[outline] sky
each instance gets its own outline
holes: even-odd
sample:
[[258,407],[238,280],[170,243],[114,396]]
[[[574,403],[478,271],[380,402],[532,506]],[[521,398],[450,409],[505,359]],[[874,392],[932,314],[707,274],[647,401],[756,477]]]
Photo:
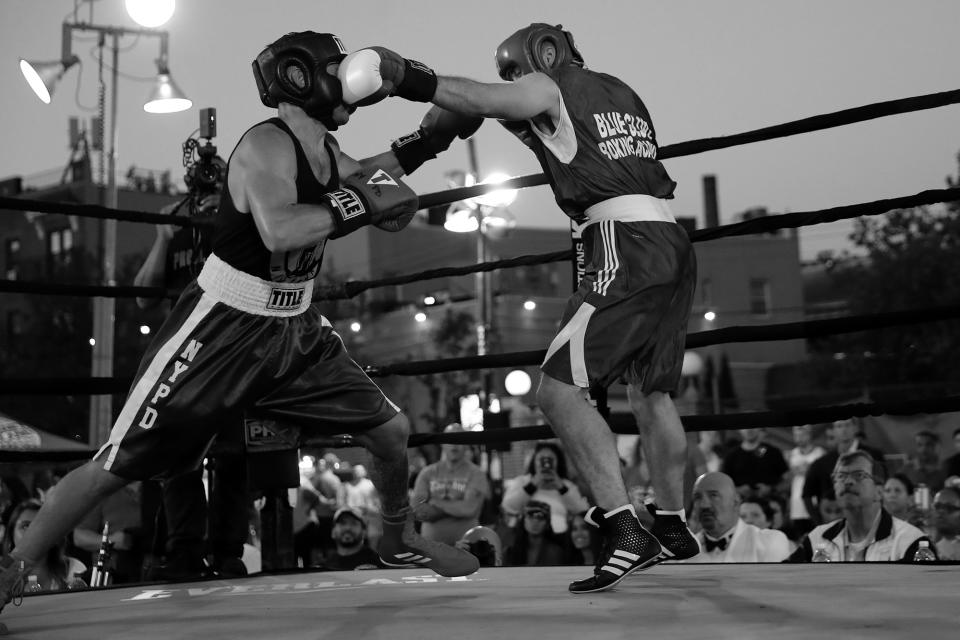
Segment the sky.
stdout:
[[[197,128],[199,108],[216,107],[218,120],[217,146],[225,158],[247,127],[272,115],[258,100],[249,64],[265,44],[290,31],[309,29],[337,33],[349,50],[380,44],[431,66],[439,73],[497,82],[493,52],[502,39],[531,22],[561,23],[572,32],[589,68],[618,76],[635,89],[649,108],[660,145],[735,133],[876,102],[957,89],[956,29],[960,22],[960,2],[953,0],[723,0],[593,0],[589,2],[493,0],[470,4],[456,0],[353,1],[336,3],[314,0],[178,0],[176,14],[163,28],[170,32],[170,69],[176,82],[193,101],[193,108],[180,114],[154,115],[142,112],[160,47],[157,38],[121,39],[117,162],[122,174],[130,165],[182,174],[180,143]],[[949,106],[808,134],[664,161],[678,187],[672,207],[677,215],[702,217],[702,175],[717,175],[721,223],[733,221],[735,214],[759,205],[773,212],[806,211],[903,195],[945,186],[945,176],[956,175],[960,135],[960,106]],[[74,0],[0,0],[0,86],[4,86],[0,138],[0,177],[35,174],[64,166],[68,158],[68,118],[91,118],[98,91],[96,42],[76,33],[72,47],[83,66],[67,71],[48,106],[39,102],[19,73],[18,59],[49,60],[59,57],[62,20],[73,18]],[[428,106],[394,98],[358,111],[336,134],[345,152],[358,159],[384,151],[390,140],[414,130]],[[481,176],[496,171],[518,176],[541,172],[532,154],[494,121],[485,123],[476,136]],[[566,228],[567,222],[544,185],[524,190],[511,207],[521,226]],[[407,181],[419,194],[446,189],[444,172],[469,166],[465,144],[457,140],[447,153],[423,167]],[[805,228],[801,233],[801,256],[809,260],[821,251],[848,247],[849,222]],[[136,27],[120,0],[98,0],[92,4],[94,25]],[[80,6],[79,21],[90,22],[90,3]]]

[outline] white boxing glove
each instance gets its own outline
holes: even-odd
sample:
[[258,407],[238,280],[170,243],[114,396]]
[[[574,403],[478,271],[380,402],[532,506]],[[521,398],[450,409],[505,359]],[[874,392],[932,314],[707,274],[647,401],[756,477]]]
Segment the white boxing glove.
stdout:
[[391,95],[396,95],[413,101],[430,102],[437,88],[437,79],[434,71],[422,63],[404,58],[391,50],[381,47],[372,47],[351,53],[340,64],[337,74],[342,86],[343,100],[346,104],[364,106],[373,104]]
[[389,95],[389,89],[385,88],[380,70],[381,62],[380,56],[374,49],[363,49],[349,54],[341,62],[337,74],[342,86],[343,102],[348,105],[354,105],[365,99],[364,104],[373,104],[381,100]]

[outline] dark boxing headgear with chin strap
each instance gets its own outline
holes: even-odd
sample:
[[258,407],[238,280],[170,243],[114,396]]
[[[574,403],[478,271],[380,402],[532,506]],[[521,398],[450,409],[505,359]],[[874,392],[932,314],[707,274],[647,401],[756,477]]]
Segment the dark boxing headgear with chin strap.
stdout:
[[[571,32],[562,29],[562,25],[553,26],[545,23],[534,23],[517,31],[500,44],[496,51],[496,61],[500,77],[505,80],[510,80],[514,69],[518,69],[522,76],[537,71],[541,72],[568,65],[584,67],[584,59],[576,47]],[[543,57],[542,46],[549,41],[557,52],[553,60],[548,60]]]
[[306,31],[287,34],[265,48],[251,64],[261,100],[266,107],[277,108],[282,101],[299,106],[310,116],[324,123],[328,129],[334,130],[338,126],[332,119],[333,110],[342,103],[342,87],[336,75],[328,72],[328,65],[341,62],[348,53],[339,38],[333,34]]

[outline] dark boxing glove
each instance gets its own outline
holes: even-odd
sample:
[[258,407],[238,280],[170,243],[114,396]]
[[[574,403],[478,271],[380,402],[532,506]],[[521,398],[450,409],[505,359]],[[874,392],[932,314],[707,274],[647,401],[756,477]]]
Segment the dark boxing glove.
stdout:
[[410,174],[427,161],[436,158],[438,154],[448,149],[450,145],[456,137],[465,140],[475,133],[483,123],[483,117],[465,115],[450,111],[438,106],[433,106],[422,119],[418,130],[394,141],[391,147],[405,173]]
[[503,126],[506,130],[515,136],[527,147],[533,149],[534,139],[534,135],[531,130],[529,122],[523,120],[519,121],[515,121],[498,119],[497,122]]
[[349,105],[354,104],[364,106],[376,103],[391,95],[395,95],[413,101],[430,102],[437,90],[437,78],[435,72],[424,64],[414,60],[406,59],[391,50],[381,47],[373,47],[359,50],[348,55],[340,64],[337,75],[341,83],[344,102]]
[[369,224],[384,230],[394,232],[402,230],[412,220],[419,206],[419,200],[415,192],[400,180],[392,176],[384,169],[377,167],[371,167],[348,176],[340,189],[325,195],[332,217],[335,229],[329,238],[339,238]]

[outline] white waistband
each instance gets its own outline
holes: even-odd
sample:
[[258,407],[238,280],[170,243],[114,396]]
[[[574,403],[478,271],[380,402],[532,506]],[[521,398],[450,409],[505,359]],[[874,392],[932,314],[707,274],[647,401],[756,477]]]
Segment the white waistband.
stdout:
[[276,283],[263,280],[234,268],[212,253],[206,260],[197,281],[204,292],[216,300],[241,311],[252,314],[267,316],[294,316],[303,313],[311,304],[314,280],[297,283]]
[[647,195],[633,194],[615,197],[593,205],[586,210],[587,224],[609,220],[625,222],[640,222],[644,221],[665,222],[676,222],[668,203],[662,199]]

